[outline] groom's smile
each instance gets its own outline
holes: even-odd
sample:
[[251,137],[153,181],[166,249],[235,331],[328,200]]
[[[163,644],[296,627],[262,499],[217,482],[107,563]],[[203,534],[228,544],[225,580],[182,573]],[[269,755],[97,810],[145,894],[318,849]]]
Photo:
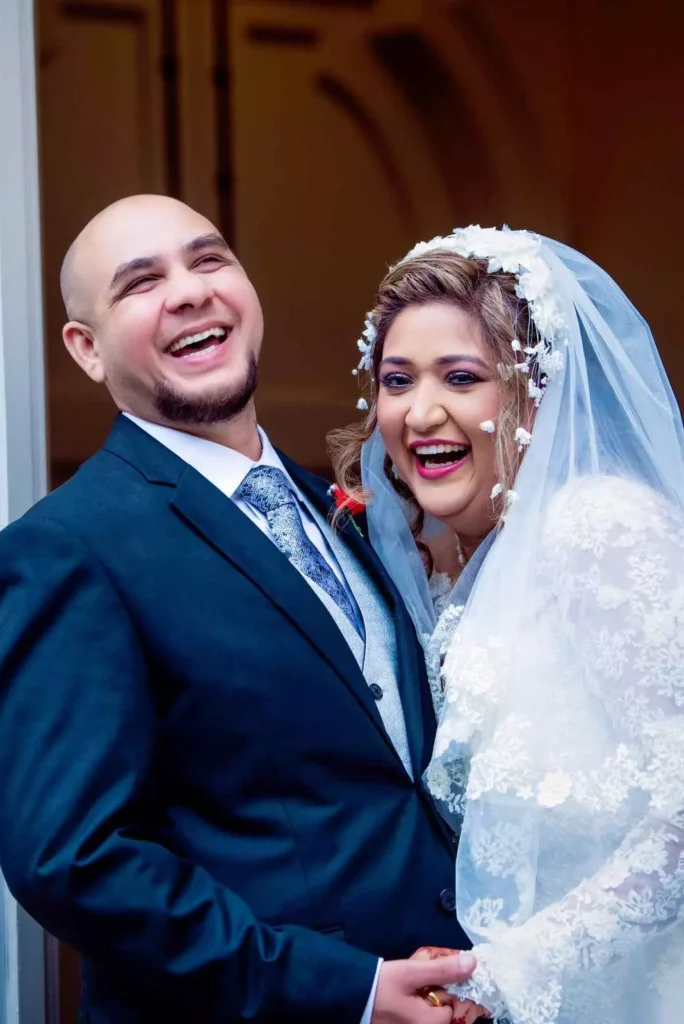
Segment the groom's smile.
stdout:
[[192,332],[185,332],[167,347],[166,352],[175,358],[187,361],[197,362],[196,356],[208,356],[218,349],[226,340],[233,327],[227,326],[214,325],[207,328],[202,328]]

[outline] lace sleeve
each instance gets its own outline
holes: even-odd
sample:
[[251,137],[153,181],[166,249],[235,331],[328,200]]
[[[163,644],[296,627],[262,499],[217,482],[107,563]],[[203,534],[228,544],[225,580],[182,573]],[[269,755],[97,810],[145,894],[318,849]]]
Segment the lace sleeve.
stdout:
[[627,837],[609,863],[592,879],[575,888],[564,899],[538,913],[518,928],[508,930],[501,940],[473,947],[479,964],[470,982],[458,989],[459,995],[487,1007],[496,1020],[518,1024],[550,1024],[557,1021],[564,1002],[564,989],[570,976],[589,971],[600,971],[679,920],[684,900],[684,818],[677,823],[647,820]]
[[[594,481],[587,487],[576,486],[553,510],[545,536],[539,570],[548,582],[547,608],[554,619],[554,635],[565,639],[576,679],[602,709],[615,743],[613,759],[605,764],[606,778],[613,774],[612,808],[595,800],[596,818],[627,825],[603,863],[548,906],[538,900],[533,913],[520,925],[490,929],[487,942],[475,945],[478,967],[470,982],[457,993],[487,1007],[496,1019],[525,1024],[624,1019],[613,1007],[617,993],[609,991],[614,965],[630,963],[644,990],[657,979],[659,952],[673,936],[681,954],[684,945],[680,931],[684,917],[684,526],[665,502],[642,487],[624,481]],[[590,807],[587,778],[555,771],[559,807],[570,793]],[[596,975],[605,975],[604,995],[595,987],[593,1008],[580,1015],[578,992]]]

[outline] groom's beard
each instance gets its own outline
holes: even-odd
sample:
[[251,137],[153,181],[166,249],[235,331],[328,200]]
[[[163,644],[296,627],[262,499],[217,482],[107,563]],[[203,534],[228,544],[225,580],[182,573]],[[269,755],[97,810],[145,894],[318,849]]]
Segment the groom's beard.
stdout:
[[155,389],[154,400],[157,412],[168,422],[187,424],[215,424],[233,419],[243,411],[253,397],[257,387],[257,359],[252,353],[245,377],[242,382],[230,389],[195,398],[176,392],[163,382],[158,383]]

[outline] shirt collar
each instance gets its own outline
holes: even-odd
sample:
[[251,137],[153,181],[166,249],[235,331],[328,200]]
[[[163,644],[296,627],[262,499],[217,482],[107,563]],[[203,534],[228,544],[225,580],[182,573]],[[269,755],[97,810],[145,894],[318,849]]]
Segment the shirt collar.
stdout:
[[257,462],[228,447],[183,431],[141,419],[128,413],[123,413],[134,423],[174,453],[212,483],[228,497],[233,498],[250,470],[257,466],[272,466],[282,471],[294,493],[301,502],[302,496],[264,431],[258,428],[262,446],[261,456]]

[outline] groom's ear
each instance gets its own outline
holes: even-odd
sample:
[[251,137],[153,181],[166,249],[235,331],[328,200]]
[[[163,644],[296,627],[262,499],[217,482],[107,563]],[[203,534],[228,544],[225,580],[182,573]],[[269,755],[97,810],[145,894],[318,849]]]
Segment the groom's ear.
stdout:
[[62,335],[64,343],[69,353],[82,370],[96,383],[103,383],[105,379],[104,368],[100,356],[99,348],[95,332],[91,327],[84,323],[77,321],[69,321],[63,328]]

